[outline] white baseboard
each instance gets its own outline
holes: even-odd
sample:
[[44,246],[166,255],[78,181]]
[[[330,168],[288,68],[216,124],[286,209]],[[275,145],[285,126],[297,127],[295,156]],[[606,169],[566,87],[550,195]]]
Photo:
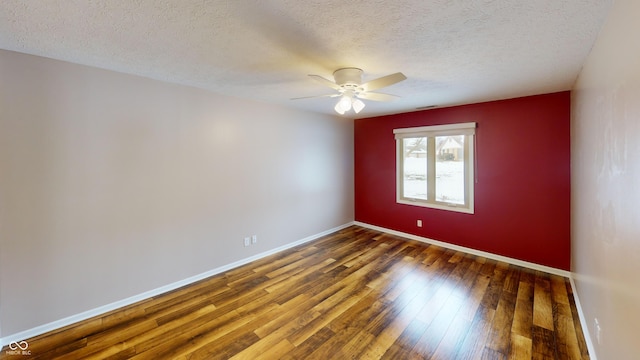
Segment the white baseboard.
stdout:
[[0,348],[11,343],[25,340],[87,319],[104,314],[110,311],[130,305],[135,303],[176,289],[235,268],[277,253],[314,240],[324,236],[354,225],[353,221],[328,230],[304,238],[283,246],[222,266],[194,276],[124,299],[90,310],[42,325],[23,331],[0,338]]
[[402,232],[381,227],[357,221],[353,224],[363,227],[378,231],[395,235],[426,243],[435,245],[453,250],[467,253],[473,255],[479,256],[527,268],[565,277],[570,278],[570,272],[568,271],[542,265],[525,261],[504,256],[478,250],[456,245],[419,236]]
[[578,313],[583,333],[585,339],[589,354],[589,358],[592,360],[597,360],[595,349],[589,329],[588,323],[585,316],[580,302],[578,293],[574,279],[574,275],[573,272],[569,278],[573,294],[574,299]]

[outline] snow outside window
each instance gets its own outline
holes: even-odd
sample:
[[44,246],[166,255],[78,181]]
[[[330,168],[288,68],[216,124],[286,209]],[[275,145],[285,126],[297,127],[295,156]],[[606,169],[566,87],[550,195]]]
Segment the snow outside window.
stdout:
[[474,174],[474,139],[476,122],[459,124],[430,126],[398,129],[394,130],[397,146],[397,203],[469,213],[474,213],[473,200]]

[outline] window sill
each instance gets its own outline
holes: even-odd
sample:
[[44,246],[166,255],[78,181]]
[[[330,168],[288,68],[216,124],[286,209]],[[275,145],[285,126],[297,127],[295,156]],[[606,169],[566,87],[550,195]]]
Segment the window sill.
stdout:
[[396,203],[407,205],[423,207],[462,213],[470,214],[474,214],[474,210],[473,205],[467,207],[462,205],[441,203],[431,203],[420,200],[401,199],[397,199]]

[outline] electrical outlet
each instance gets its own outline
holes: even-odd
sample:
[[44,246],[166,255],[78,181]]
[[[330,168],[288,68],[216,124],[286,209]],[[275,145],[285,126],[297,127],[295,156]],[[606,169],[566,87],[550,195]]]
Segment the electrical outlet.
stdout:
[[249,237],[245,237],[244,240],[244,246],[246,247],[251,245],[251,238]]
[[422,227],[422,220],[417,220],[417,227]]
[[251,238],[251,242],[252,244],[256,244],[257,242],[257,235],[253,235]]

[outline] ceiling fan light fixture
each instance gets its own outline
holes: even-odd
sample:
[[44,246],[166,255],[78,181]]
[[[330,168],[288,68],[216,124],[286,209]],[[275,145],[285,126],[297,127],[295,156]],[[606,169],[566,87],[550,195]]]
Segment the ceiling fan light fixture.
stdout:
[[334,110],[341,115],[343,115],[345,112],[341,105],[341,103],[340,101],[335,105]]
[[355,112],[355,113],[359,113],[365,106],[365,103],[358,99],[355,99],[352,103],[353,108]]
[[352,100],[350,96],[344,95],[343,95],[338,102],[338,106],[339,104],[341,109],[342,107],[342,111],[346,112],[350,110],[351,110],[351,104]]

